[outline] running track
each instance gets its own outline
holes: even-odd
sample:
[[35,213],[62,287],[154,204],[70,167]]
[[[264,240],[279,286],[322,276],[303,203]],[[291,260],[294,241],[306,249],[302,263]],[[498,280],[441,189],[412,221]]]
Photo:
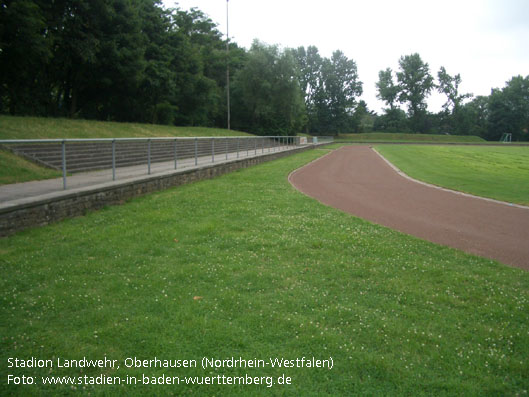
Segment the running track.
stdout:
[[367,146],[348,146],[337,150],[297,170],[289,176],[289,180],[295,188],[325,204],[362,218],[432,242],[456,248],[472,254],[477,255],[529,270],[529,207],[517,207],[452,192],[425,185],[402,176],[372,149]]

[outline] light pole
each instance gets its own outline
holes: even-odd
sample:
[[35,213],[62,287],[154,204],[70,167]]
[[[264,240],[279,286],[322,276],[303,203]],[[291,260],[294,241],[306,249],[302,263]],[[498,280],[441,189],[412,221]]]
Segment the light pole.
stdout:
[[225,0],[227,1],[226,8],[226,51],[227,67],[226,71],[227,85],[227,129],[230,130],[231,128],[230,121],[231,116],[230,107],[230,84],[229,61],[229,12],[228,14],[229,9],[228,4],[229,6],[229,0]]

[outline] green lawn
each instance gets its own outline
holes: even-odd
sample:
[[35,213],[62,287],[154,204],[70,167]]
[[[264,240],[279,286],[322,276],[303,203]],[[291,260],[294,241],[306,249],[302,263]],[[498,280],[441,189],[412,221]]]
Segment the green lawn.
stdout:
[[251,134],[238,131],[223,129],[199,127],[179,127],[148,124],[132,123],[110,122],[53,118],[25,117],[17,117],[0,115],[0,139],[33,139],[56,138],[105,138],[154,137],[178,137],[201,136],[207,137],[212,136],[247,136]]
[[380,145],[375,148],[401,170],[413,178],[433,184],[464,192],[514,203],[529,205],[529,147],[481,147],[443,146],[426,146]]
[[446,135],[424,134],[394,133],[362,133],[360,134],[341,134],[336,137],[337,140],[341,140],[359,142],[363,141],[368,142],[384,141],[385,142],[429,142],[452,143],[486,143],[486,141],[477,136],[468,136]]
[[40,166],[23,158],[6,151],[0,149],[0,185],[7,184],[46,179],[59,177],[63,174],[57,171]]
[[[30,230],[0,240],[1,302],[0,395],[286,395],[290,396],[413,395],[525,395],[529,388],[529,273],[404,235],[369,223],[327,207],[293,189],[287,181],[288,173],[327,152],[323,149],[306,152],[213,179],[171,189],[50,226]],[[111,376],[228,376],[290,376],[291,385],[230,385],[42,386],[42,375],[97,376],[102,373]],[[257,359],[332,359],[332,369],[314,368],[124,368],[125,358],[197,360],[200,367],[201,357]],[[121,368],[7,368],[8,358],[31,359],[104,359],[118,359]],[[7,385],[8,375],[36,376],[36,386]]]

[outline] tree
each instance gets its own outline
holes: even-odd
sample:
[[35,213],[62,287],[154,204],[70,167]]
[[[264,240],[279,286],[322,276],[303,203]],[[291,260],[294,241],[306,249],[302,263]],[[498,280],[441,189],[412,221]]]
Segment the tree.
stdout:
[[442,106],[447,112],[451,112],[453,114],[457,113],[462,104],[465,99],[472,97],[472,94],[459,94],[459,86],[462,80],[460,74],[456,74],[455,76],[451,76],[447,73],[445,68],[441,67],[438,73],[438,79],[439,83],[437,86],[438,91],[446,95],[447,97],[447,102]]
[[[213,126],[216,121],[224,120],[225,109],[226,63],[226,43],[223,39],[214,22],[196,7],[188,11],[178,10],[174,15],[173,20],[175,25],[185,41],[185,49],[180,49],[179,56],[185,58],[187,54],[193,68],[178,73],[178,86],[186,87],[183,91],[185,94],[179,102],[180,115],[177,119],[178,123],[197,125]],[[220,125],[225,127],[225,122]],[[231,53],[235,54],[234,48]]]
[[362,82],[359,80],[356,63],[348,58],[340,51],[335,51],[330,59],[320,57],[317,47],[309,46],[306,52],[303,46],[293,51],[300,73],[300,82],[304,95],[309,121],[308,128],[312,133],[321,134],[336,134],[340,132],[352,131],[354,127],[353,115],[357,106],[356,99],[362,92]]
[[290,52],[281,52],[277,46],[268,46],[255,40],[248,53],[245,65],[234,77],[232,94],[233,102],[232,111],[234,115],[233,126],[237,128],[261,135],[294,135],[301,130],[305,121],[305,111],[302,92],[298,82],[296,64]]
[[304,99],[308,110],[315,104],[315,96],[320,84],[321,78],[322,57],[319,54],[317,47],[313,46],[309,46],[306,51],[304,47],[301,47],[290,51],[297,63],[299,70],[299,74],[298,76],[301,88],[304,94]]
[[144,65],[143,61],[144,43],[140,30],[141,24],[136,2],[124,0],[64,0],[52,3],[47,20],[48,24],[47,29],[54,32],[54,47],[53,58],[50,68],[54,77],[57,102],[67,115],[74,117],[80,116],[90,118],[130,121],[134,119],[135,114],[131,110],[136,99],[138,87]]
[[400,132],[409,132],[409,125],[406,113],[400,108],[396,107],[395,109],[386,109],[383,115],[376,117],[375,122],[373,127],[375,131]]
[[378,91],[377,98],[385,102],[393,111],[396,107],[395,103],[397,100],[399,95],[400,87],[394,83],[393,78],[393,72],[390,68],[386,68],[388,69],[379,72],[379,79],[376,85]]
[[399,93],[399,102],[408,104],[408,111],[410,118],[411,126],[412,130],[416,132],[425,130],[427,107],[426,99],[429,95],[434,87],[434,81],[429,71],[429,65],[421,60],[420,54],[415,54],[404,56],[400,58],[399,63],[400,70],[397,75],[400,90]]
[[362,84],[359,80],[356,63],[352,60],[350,60],[340,51],[335,51],[330,60],[325,59],[322,66],[322,78],[325,101],[331,120],[329,127],[332,132],[336,134],[340,132],[348,129],[349,119],[354,111],[356,102],[356,98],[362,94]]
[[513,139],[518,140],[529,140],[529,75],[525,77],[519,76],[513,77],[507,84],[503,91],[505,95],[508,106],[513,115],[513,122],[512,127],[513,135]]
[[529,136],[528,132],[529,128],[529,77],[515,76],[509,81],[503,89],[493,89],[489,99],[488,129],[487,138],[491,140],[499,140],[503,133],[512,133],[513,140],[527,140]]
[[174,70],[171,69],[171,60],[177,50],[175,43],[179,41],[174,39],[175,33],[172,28],[171,12],[161,8],[159,2],[140,2],[139,7],[139,12],[141,16],[141,30],[145,47],[143,56],[145,65],[140,79],[138,90],[138,97],[135,103],[134,113],[138,115],[138,119],[143,122],[163,124],[173,124],[178,109],[176,105],[177,89]]
[[377,94],[377,98],[385,102],[390,107],[384,109],[384,114],[376,119],[375,128],[378,130],[396,132],[402,132],[407,130],[407,122],[405,113],[396,105],[401,90],[400,86],[394,83],[393,76],[393,72],[390,67],[379,72],[379,79],[376,85],[378,93]]
[[458,116],[456,127],[458,131],[467,135],[475,135],[487,138],[489,105],[489,97],[485,96],[477,96],[471,101],[462,105],[458,113],[459,117]]
[[40,7],[35,1],[27,0],[0,1],[0,111],[6,110],[13,114],[39,114],[43,112],[42,103],[46,101],[49,93],[42,89],[42,83],[46,77],[44,73],[51,54],[51,41],[45,36],[46,24],[45,17]]
[[369,111],[367,104],[364,100],[360,100],[357,104],[351,119],[351,126],[355,133],[362,133],[372,131],[375,119],[375,116],[373,112]]
[[466,99],[472,97],[472,94],[459,94],[459,86],[461,83],[461,78],[460,74],[453,76],[449,75],[444,67],[441,67],[438,73],[438,81],[437,90],[447,96],[447,102],[443,105],[444,111],[441,115],[443,129],[458,134],[467,134],[466,126],[462,128],[464,123],[463,116],[461,113],[462,102]]

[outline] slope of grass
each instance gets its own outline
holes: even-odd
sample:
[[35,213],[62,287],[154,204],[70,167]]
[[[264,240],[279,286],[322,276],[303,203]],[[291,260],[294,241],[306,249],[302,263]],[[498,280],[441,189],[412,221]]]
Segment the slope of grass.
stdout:
[[38,165],[6,151],[0,149],[0,185],[24,182],[34,180],[39,180],[60,177],[62,174],[58,171],[46,168]]
[[250,134],[238,131],[223,129],[199,127],[180,127],[134,123],[107,122],[88,120],[78,120],[54,118],[18,117],[0,115],[0,139],[33,139],[56,138],[106,138],[153,137],[225,136],[246,136]]
[[414,178],[433,184],[468,193],[514,203],[529,205],[529,147],[499,147],[425,146],[381,145],[376,147],[378,151],[405,173]]
[[[529,389],[529,273],[413,238],[328,208],[292,189],[286,178],[289,172],[323,154],[325,150],[314,150],[206,181],[190,184],[137,199],[123,206],[114,207],[0,240],[0,302],[1,395],[275,395],[302,396],[343,395],[524,395]],[[228,382],[228,376],[272,377],[273,385],[141,385],[110,385],[42,386],[42,376],[59,375],[96,377],[102,375],[125,377],[211,376],[214,382]],[[201,358],[286,359],[332,360],[332,368],[274,367],[267,365],[256,368],[225,367],[201,369]],[[7,368],[8,357],[24,359],[116,359],[121,368]],[[125,367],[125,358],[197,360],[198,368]],[[8,375],[34,376],[36,385],[7,385]],[[290,377],[291,385],[277,384],[282,376]]]
[[364,133],[360,134],[341,134],[335,139],[348,141],[361,142],[363,141],[370,142],[382,141],[387,142],[428,142],[451,143],[485,143],[486,141],[477,136],[468,136],[446,135],[422,134],[392,133]]

